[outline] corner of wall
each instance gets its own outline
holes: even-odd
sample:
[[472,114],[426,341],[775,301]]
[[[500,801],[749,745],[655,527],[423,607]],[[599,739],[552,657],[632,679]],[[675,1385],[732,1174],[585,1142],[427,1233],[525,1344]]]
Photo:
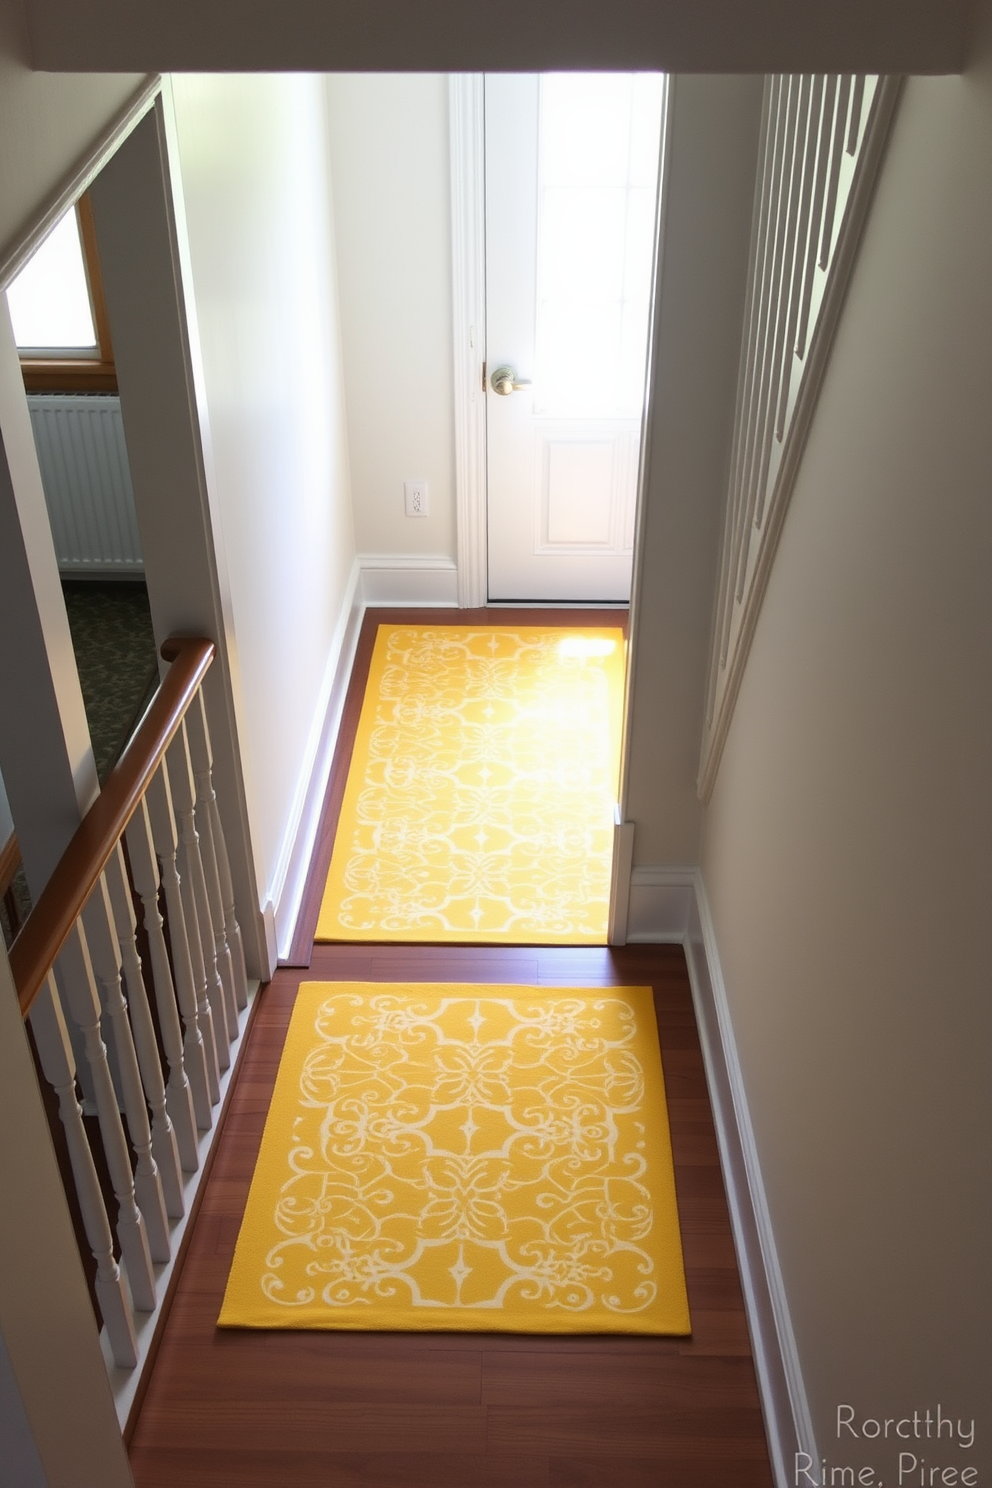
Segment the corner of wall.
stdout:
[[307,747],[301,763],[293,806],[286,823],[280,852],[270,891],[276,946],[279,956],[287,956],[293,938],[309,865],[319,825],[339,727],[365,607],[362,595],[362,574],[360,560],[356,557],[353,561],[323,679],[314,709]]

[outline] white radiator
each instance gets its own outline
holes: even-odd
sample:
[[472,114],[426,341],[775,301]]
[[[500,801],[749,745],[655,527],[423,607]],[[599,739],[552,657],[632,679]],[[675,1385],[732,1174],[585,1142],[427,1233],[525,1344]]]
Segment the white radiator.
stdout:
[[111,575],[141,575],[143,567],[119,398],[115,395],[31,394],[28,403],[60,572]]

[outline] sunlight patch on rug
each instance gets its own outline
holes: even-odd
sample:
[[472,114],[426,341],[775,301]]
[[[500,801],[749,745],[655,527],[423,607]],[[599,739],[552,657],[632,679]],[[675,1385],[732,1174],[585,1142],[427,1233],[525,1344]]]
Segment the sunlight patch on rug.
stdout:
[[617,795],[625,657],[623,632],[618,628],[407,626],[380,626],[315,936],[320,941],[359,940],[595,944],[606,942],[613,840],[613,811]]
[[690,1332],[661,1061],[651,988],[558,989],[494,985],[304,983],[294,1009],[219,1321],[230,1327],[678,1334]]

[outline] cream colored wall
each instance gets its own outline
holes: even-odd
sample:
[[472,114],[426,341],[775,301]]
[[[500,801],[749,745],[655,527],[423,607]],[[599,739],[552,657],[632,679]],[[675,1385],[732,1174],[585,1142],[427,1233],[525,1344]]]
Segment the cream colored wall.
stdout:
[[326,705],[329,667],[334,662],[354,554],[336,291],[333,219],[327,156],[323,81],[315,76],[183,76],[173,79],[174,106],[208,427],[207,477],[220,524],[243,706],[242,744],[263,896],[278,900]]
[[[361,553],[455,556],[449,168],[447,78],[440,75],[335,75],[326,78],[333,193],[356,543]],[[413,476],[429,479],[429,515],[425,520],[404,517],[403,481]]]
[[753,203],[762,88],[761,78],[679,77],[671,79],[667,175],[656,306],[650,418],[634,606],[634,684],[628,747],[626,818],[634,822],[634,865],[671,866],[697,863],[702,816],[696,786],[720,526],[725,501]]
[[141,73],[56,75],[32,71],[30,43],[23,6],[16,0],[0,0],[0,251],[2,265],[58,194],[77,164],[143,82]]
[[930,1441],[898,1443],[933,1466],[977,1467],[980,1483],[992,1468],[992,1289],[989,1284],[992,1006],[988,923],[992,898],[992,419],[992,5],[983,0],[980,59],[963,78],[908,81],[769,586],[706,824],[702,862],[776,1240],[821,1453],[834,1464],[872,1464],[885,1484],[898,1482],[895,1446],[836,1436],[836,1408],[850,1403],[860,1416],[898,1419],[929,1409],[976,1420],[977,1440],[969,1451]]

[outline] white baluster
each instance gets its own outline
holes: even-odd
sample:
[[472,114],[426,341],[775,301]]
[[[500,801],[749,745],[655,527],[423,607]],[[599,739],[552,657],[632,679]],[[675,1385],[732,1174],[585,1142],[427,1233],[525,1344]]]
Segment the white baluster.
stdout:
[[176,1135],[169,1115],[161,1061],[141,962],[136,943],[136,920],[122,847],[119,843],[104,873],[110,899],[127,990],[131,1024],[137,1057],[146,1098],[152,1112],[152,1150],[159,1172],[167,1214],[178,1219],[184,1212],[181,1171]]
[[840,179],[844,144],[848,121],[852,75],[840,75],[833,134],[829,149],[830,153],[829,174],[821,237],[819,267],[825,271],[829,266],[834,240]]
[[204,695],[201,687],[186,716],[191,754],[197,786],[197,799],[205,808],[210,838],[215,858],[223,909],[224,926],[232,960],[237,1007],[244,1010],[248,1000],[247,978],[241,930],[236,917],[232,876],[217,801],[212,782],[212,752]]
[[[125,831],[134,884],[142,903],[144,925],[148,937],[152,977],[161,1034],[170,1071],[166,1094],[167,1105],[176,1135],[183,1171],[192,1172],[199,1168],[197,1126],[208,1130],[212,1123],[205,1051],[197,1019],[195,997],[181,1002],[174,984],[158,901],[160,879],[146,804],[142,801]],[[179,1019],[180,1007],[185,1025],[185,1041]]]
[[829,166],[829,133],[834,114],[838,79],[836,75],[824,75],[820,119],[820,135],[816,163],[816,176],[810,218],[810,227],[800,313],[797,333],[796,354],[803,360],[806,354],[816,266],[818,257]]
[[[213,1066],[207,1066],[211,1080],[211,1093],[214,1100],[219,1100],[219,1082],[214,1090],[212,1071],[214,1066],[218,1073],[229,1066],[230,1058],[226,1036],[226,1024],[217,1025],[214,1019],[204,963],[196,898],[191,879],[184,866],[181,874],[178,868],[180,843],[177,839],[177,879],[183,908],[188,955],[197,999],[198,1016],[206,1041],[208,1028],[213,1051]],[[166,871],[164,861],[162,866],[164,878]]]
[[[194,905],[199,933],[197,947],[202,963],[207,995],[211,1008],[217,1044],[219,1068],[223,1070],[230,1067],[230,1045],[237,1032],[237,1021],[229,1022],[224,991],[218,968],[211,910],[194,814],[195,804],[195,788],[184,729],[180,727],[168,750],[169,778],[173,803],[180,831],[183,882]],[[198,965],[194,955],[194,971]]]
[[[218,1056],[212,1017],[202,965],[202,955],[196,956],[199,934],[193,899],[181,881],[176,863],[178,843],[166,762],[164,758],[159,770],[151,782],[145,796],[155,849],[160,864],[162,885],[165,893],[172,957],[179,1000],[185,1021],[194,1009],[203,1042],[207,1082],[211,1105],[220,1101]],[[202,1129],[209,1129],[213,1122],[210,1115],[204,1128],[199,1108],[196,1116]]]
[[797,146],[797,162],[801,162],[801,186],[797,194],[798,212],[793,240],[793,257],[787,293],[787,318],[776,400],[775,436],[780,443],[784,437],[788,402],[794,368],[793,363],[802,296],[803,277],[807,266],[811,216],[822,109],[822,77],[814,75],[804,95]]
[[95,1165],[85,1130],[75,1082],[76,1064],[53,976],[50,972],[31,1009],[30,1023],[42,1070],[58,1097],[60,1118],[64,1127],[70,1163],[85,1234],[96,1265],[94,1288],[116,1365],[134,1369],[138,1355],[132,1315],[121,1273],[114,1257],[112,1234]]
[[[210,814],[210,799],[213,795],[210,779],[209,753],[204,771],[201,759],[196,755],[194,742],[197,737],[204,743],[202,730],[188,726],[185,719],[183,725],[188,753],[193,770],[195,789],[195,821],[209,904],[210,920],[213,928],[215,957],[223,988],[228,1027],[232,1037],[236,1036],[238,1025],[237,977],[225,923],[223,894]],[[195,701],[190,712],[194,718],[201,715]]]
[[136,1157],[133,1176],[135,1197],[144,1221],[152,1260],[159,1262],[168,1262],[171,1252],[163,1192],[156,1162],[153,1156],[148,1112],[121,980],[121,953],[104,876],[102,874],[81,913],[92,965],[101,996],[102,1009],[108,1020],[113,1047],[116,1053],[122,1099],[129,1138]]
[[100,1002],[83,925],[78,921],[61,954],[59,963],[69,1012],[83,1036],[86,1058],[93,1078],[99,1124],[112,1185],[118,1204],[117,1229],[134,1307],[139,1310],[152,1311],[155,1306],[155,1284],[145,1225],[137,1205],[128,1149],[102,1035]]

